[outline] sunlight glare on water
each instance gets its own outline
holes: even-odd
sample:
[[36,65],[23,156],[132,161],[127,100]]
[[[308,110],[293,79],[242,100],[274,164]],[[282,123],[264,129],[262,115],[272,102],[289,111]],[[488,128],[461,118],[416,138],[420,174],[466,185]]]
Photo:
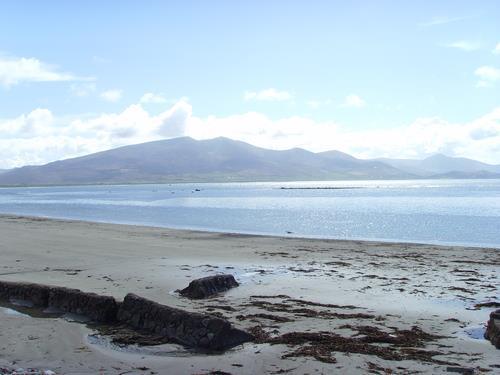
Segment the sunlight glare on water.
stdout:
[[94,221],[204,230],[326,238],[384,240],[500,247],[500,180],[413,180],[409,181],[335,181],[308,182],[183,184],[9,188],[0,189],[0,212],[7,213]]

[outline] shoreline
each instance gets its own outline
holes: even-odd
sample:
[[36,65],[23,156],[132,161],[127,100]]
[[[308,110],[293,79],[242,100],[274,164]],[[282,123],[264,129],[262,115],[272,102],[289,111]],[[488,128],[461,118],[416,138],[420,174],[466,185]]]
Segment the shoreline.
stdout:
[[207,228],[198,229],[198,228],[179,227],[171,226],[149,225],[121,222],[97,221],[38,215],[24,215],[13,213],[0,213],[0,219],[5,218],[22,218],[35,220],[39,219],[52,221],[99,224],[109,225],[126,226],[140,228],[149,228],[162,229],[172,231],[199,233],[209,233],[219,235],[257,237],[261,237],[279,239],[294,239],[306,241],[310,240],[338,242],[373,244],[406,246],[439,247],[444,249],[457,248],[471,249],[500,250],[500,245],[494,245],[468,244],[449,242],[425,242],[384,239],[351,238],[347,239],[330,237],[312,236],[310,237],[292,233],[280,234],[273,234],[253,232],[247,232],[223,230],[211,230]]
[[[245,344],[222,354],[210,355],[188,352],[175,345],[153,347],[114,347],[105,336],[97,336],[93,329],[75,322],[16,314],[14,305],[0,311],[0,368],[13,365],[14,360],[18,367],[47,368],[59,373],[147,373],[209,374],[212,370],[234,374],[271,373],[340,373],[352,374],[390,370],[394,373],[447,373],[447,363],[464,368],[499,369],[498,350],[480,336],[491,309],[475,306],[485,302],[498,302],[498,268],[500,261],[499,249],[364,241],[311,239],[208,232],[10,215],[0,215],[0,254],[2,258],[0,280],[30,282],[67,287],[112,296],[121,301],[127,293],[134,293],[162,304],[191,311],[219,315],[229,320],[235,327],[248,330],[257,328],[263,334],[259,341]],[[220,273],[232,273],[241,285],[217,297],[204,300],[189,300],[174,293],[194,279]],[[364,336],[368,340],[389,340],[382,352],[377,342],[361,342]],[[411,347],[409,352],[394,341],[394,336]],[[314,339],[321,339],[324,345],[310,344]],[[342,346],[351,348],[351,354],[341,351]]]
[[[319,179],[293,179],[285,178],[282,180],[270,180],[266,179],[258,180],[252,179],[248,180],[244,179],[240,180],[180,180],[160,181],[116,182],[91,183],[85,184],[74,184],[20,185],[4,185],[0,184],[0,189],[19,188],[33,188],[76,187],[80,186],[85,187],[94,186],[98,187],[103,186],[125,186],[148,185],[200,184],[212,184],[265,183],[283,183],[298,182],[302,183],[315,182],[330,182],[334,183],[343,182],[356,182],[365,181],[369,182],[380,181],[423,181],[427,180],[446,181],[481,181],[500,180],[498,177],[478,178],[474,177],[466,178],[452,178],[446,177],[424,176],[420,177],[416,175],[410,178],[403,178],[365,179],[356,178],[350,179],[340,179],[336,180],[328,179],[323,180]],[[15,169],[15,168],[6,171]]]

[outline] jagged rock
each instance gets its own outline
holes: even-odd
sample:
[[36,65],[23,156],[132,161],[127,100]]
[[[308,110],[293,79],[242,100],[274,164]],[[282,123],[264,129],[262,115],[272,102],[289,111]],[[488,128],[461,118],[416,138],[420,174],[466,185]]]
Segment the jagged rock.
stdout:
[[500,349],[500,309],[495,311],[491,312],[489,321],[488,321],[486,330],[485,334],[485,338],[489,340],[497,349]]
[[239,285],[232,275],[228,274],[224,274],[222,275],[218,275],[205,277],[191,281],[189,285],[184,289],[179,291],[180,294],[189,298],[194,299],[201,299],[209,297],[222,292],[226,291]]
[[46,307],[52,307],[64,312],[74,313],[84,315],[93,320],[100,322],[110,322],[115,321],[118,309],[118,305],[114,298],[109,296],[101,296],[94,293],[86,293],[76,289],[72,289],[61,287],[30,283],[0,281],[0,299],[9,301],[18,300],[29,302],[35,307],[45,308]]
[[77,289],[72,289],[60,287],[51,287],[49,293],[48,306],[67,312],[79,314],[83,315],[95,321],[102,322],[112,322],[116,320],[118,305],[114,298],[110,296],[103,296],[92,293],[83,292]]
[[0,298],[7,301],[20,300],[31,302],[33,306],[42,308],[51,307],[64,312],[69,312],[84,315],[97,322],[112,322],[117,320],[129,327],[158,335],[187,346],[215,350],[224,350],[254,339],[253,336],[246,332],[235,328],[226,320],[214,316],[186,311],[162,305],[133,294],[128,294],[122,303],[117,303],[113,297],[83,292],[77,289],[27,283],[0,281]]
[[18,282],[0,281],[0,299],[8,301],[16,300],[29,302],[36,307],[47,307],[48,305],[49,293],[50,287],[46,285]]
[[118,313],[118,320],[136,329],[140,329],[161,335],[186,346],[216,350],[224,350],[254,339],[253,336],[246,332],[235,328],[226,320],[214,316],[186,311],[159,304],[133,294],[128,294],[120,306]]

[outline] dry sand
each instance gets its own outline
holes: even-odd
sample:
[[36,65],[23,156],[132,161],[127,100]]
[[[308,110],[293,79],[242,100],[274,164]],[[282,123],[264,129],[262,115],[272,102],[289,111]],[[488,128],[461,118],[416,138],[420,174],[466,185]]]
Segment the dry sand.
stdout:
[[[67,286],[114,296],[119,299],[132,292],[165,304],[195,311],[221,314],[240,328],[260,327],[264,336],[261,343],[248,343],[222,354],[194,353],[175,345],[155,347],[121,347],[110,344],[107,338],[93,335],[94,331],[84,324],[60,318],[35,317],[21,314],[10,306],[0,307],[0,367],[49,369],[63,374],[207,374],[214,370],[234,374],[295,373],[299,374],[428,373],[446,373],[448,366],[460,366],[490,373],[500,373],[500,351],[480,337],[491,308],[474,309],[475,304],[488,301],[498,301],[500,250],[491,249],[351,241],[318,240],[225,234],[11,216],[0,216],[0,279]],[[187,285],[190,280],[221,272],[233,274],[242,285],[216,298],[194,302],[178,296],[174,291]],[[418,336],[421,331],[443,337],[434,339],[422,334],[408,348],[397,341],[398,337],[407,337],[413,326],[419,327],[412,332]],[[304,332],[318,339],[318,332],[325,332],[324,342],[309,344],[303,335],[283,335],[292,332]],[[343,353],[341,344],[331,332],[346,337],[347,349],[354,343],[360,353]],[[374,341],[382,334],[389,343],[358,342],[366,336]]]

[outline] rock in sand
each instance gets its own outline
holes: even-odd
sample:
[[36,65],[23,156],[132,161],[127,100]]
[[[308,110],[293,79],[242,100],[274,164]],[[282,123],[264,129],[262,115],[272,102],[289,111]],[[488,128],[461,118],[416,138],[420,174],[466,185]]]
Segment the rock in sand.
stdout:
[[489,340],[497,349],[500,349],[500,309],[495,311],[491,312],[489,321],[488,321],[486,330],[485,334],[485,338]]
[[224,274],[220,275],[210,276],[191,281],[188,287],[179,291],[180,294],[186,297],[193,299],[200,299],[207,298],[235,287],[239,286],[238,282],[235,279],[232,275],[228,274]]

